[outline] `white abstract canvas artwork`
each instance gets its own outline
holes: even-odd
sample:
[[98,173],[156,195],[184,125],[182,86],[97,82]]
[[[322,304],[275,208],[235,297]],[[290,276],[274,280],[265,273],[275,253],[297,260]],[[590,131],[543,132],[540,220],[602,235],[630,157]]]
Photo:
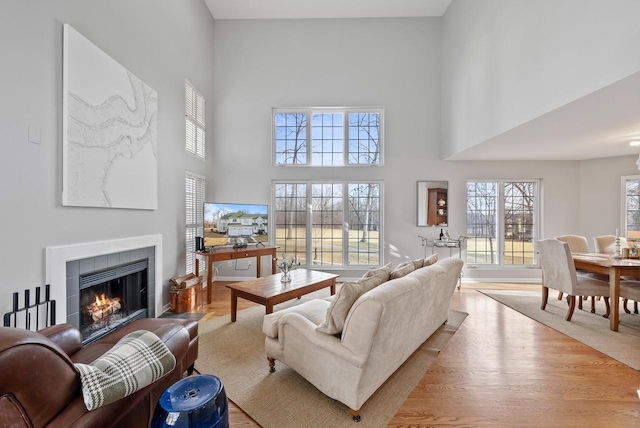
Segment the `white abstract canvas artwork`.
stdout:
[[66,206],[73,206],[148,209],[157,209],[157,93],[151,88],[66,23],[63,30],[64,43],[63,50],[63,186],[62,203]]

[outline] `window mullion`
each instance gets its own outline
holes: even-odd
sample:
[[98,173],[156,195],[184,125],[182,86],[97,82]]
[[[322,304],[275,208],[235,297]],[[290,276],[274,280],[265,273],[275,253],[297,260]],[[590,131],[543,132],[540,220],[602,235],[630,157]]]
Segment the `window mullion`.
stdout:
[[343,189],[342,201],[343,205],[343,215],[342,238],[343,266],[348,267],[349,265],[349,237],[350,229],[349,218],[349,183],[347,182],[342,183]]
[[312,164],[311,157],[312,159],[312,120],[313,112],[310,110],[306,110],[306,124],[307,122],[306,131],[306,139],[307,153],[305,166],[306,165],[308,166]]

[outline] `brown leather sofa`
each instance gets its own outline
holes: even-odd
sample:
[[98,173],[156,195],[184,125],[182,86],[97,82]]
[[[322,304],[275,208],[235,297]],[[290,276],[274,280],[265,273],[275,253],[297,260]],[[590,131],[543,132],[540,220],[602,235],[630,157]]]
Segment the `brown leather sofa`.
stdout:
[[[192,370],[198,355],[198,322],[191,320],[148,318],[134,321],[111,333],[96,342],[85,346],[81,345],[81,334],[77,328],[69,324],[57,325],[35,332],[17,328],[0,327],[0,427],[22,428],[35,427],[148,427],[159,397],[166,388],[182,378],[184,372]],[[152,384],[123,399],[91,411],[87,410],[83,400],[78,371],[72,363],[90,363],[108,350],[125,335],[136,330],[146,330],[154,332],[167,346],[176,358],[176,369]]]

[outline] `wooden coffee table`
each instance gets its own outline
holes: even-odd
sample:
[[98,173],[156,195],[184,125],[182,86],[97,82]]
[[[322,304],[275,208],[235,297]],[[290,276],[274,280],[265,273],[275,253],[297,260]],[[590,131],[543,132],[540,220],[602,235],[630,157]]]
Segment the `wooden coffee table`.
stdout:
[[272,313],[274,305],[300,297],[304,295],[321,289],[326,287],[330,287],[331,296],[335,294],[336,279],[339,275],[304,269],[296,269],[290,272],[291,281],[286,283],[280,281],[281,273],[226,285],[231,291],[231,322],[235,322],[237,313],[237,301],[238,297],[266,306],[266,314]]

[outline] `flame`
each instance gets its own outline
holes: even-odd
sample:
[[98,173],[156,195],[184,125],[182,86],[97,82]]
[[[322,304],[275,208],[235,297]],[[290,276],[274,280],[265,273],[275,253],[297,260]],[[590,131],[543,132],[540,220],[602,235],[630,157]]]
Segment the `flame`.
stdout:
[[99,307],[102,306],[108,305],[110,302],[110,300],[106,297],[104,293],[102,293],[101,296],[95,295],[96,299],[95,301],[95,305]]

